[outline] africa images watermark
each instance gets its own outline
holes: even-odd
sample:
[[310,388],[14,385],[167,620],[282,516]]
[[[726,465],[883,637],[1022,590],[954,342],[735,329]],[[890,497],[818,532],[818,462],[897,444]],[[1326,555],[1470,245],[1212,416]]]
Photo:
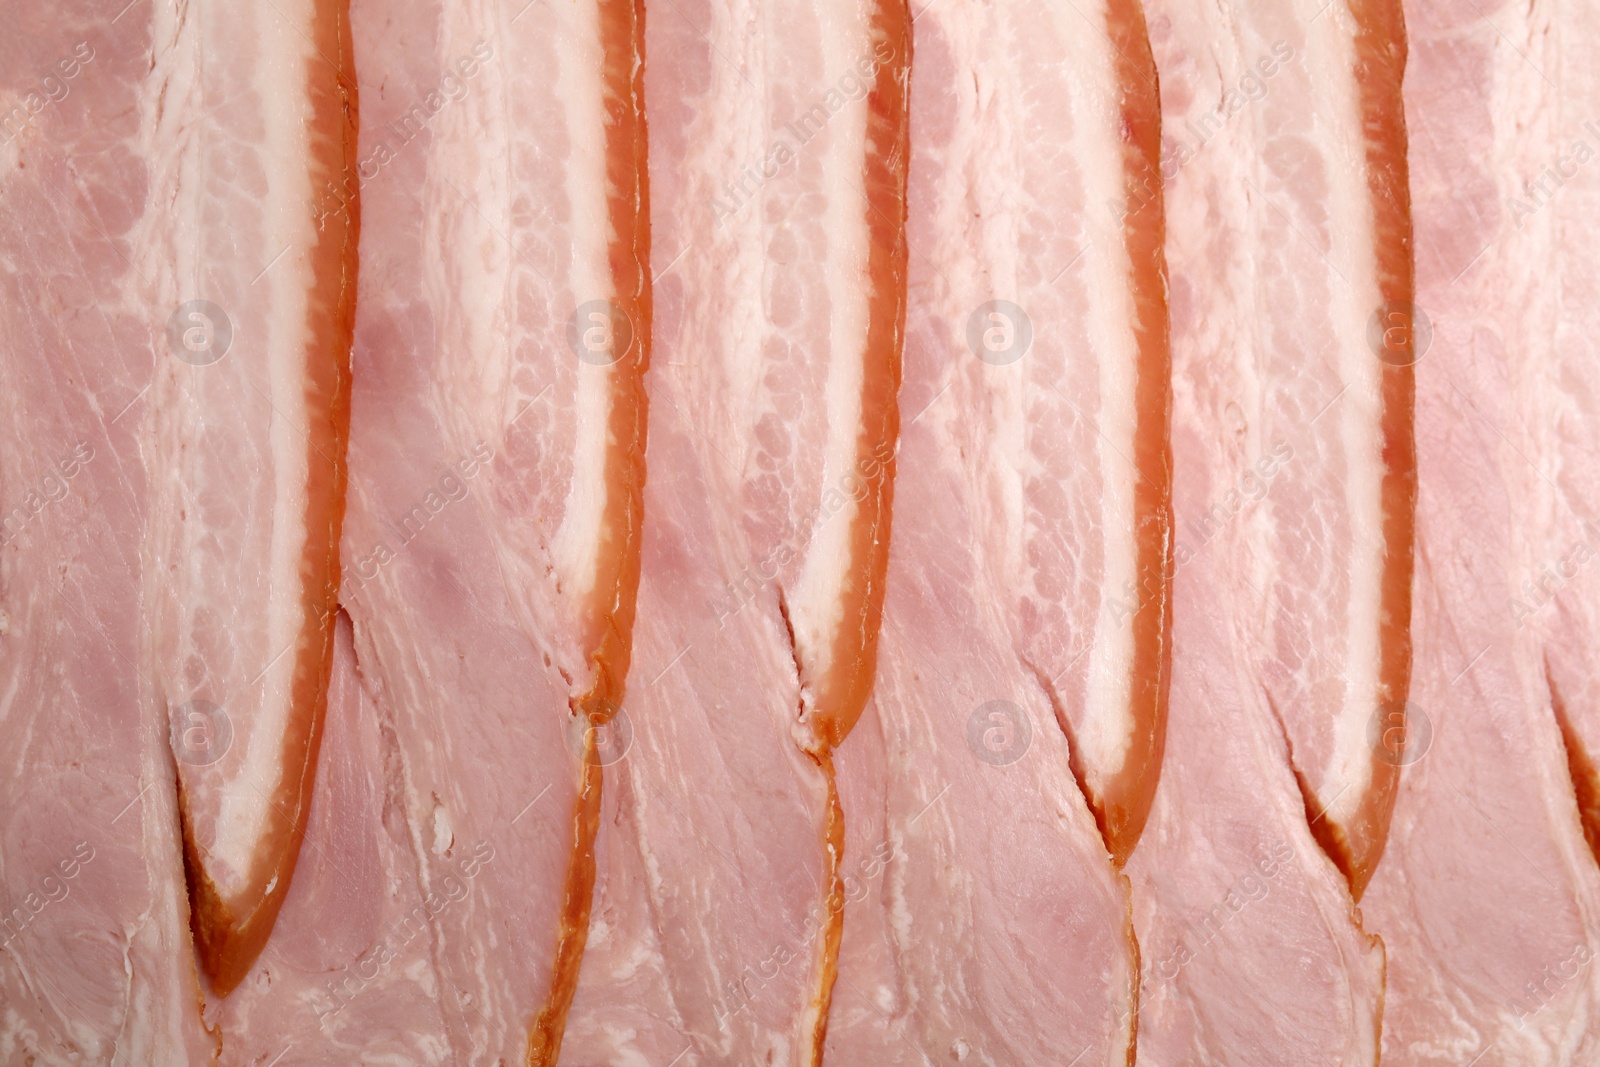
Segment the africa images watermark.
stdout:
[[32,123],[33,119],[68,96],[71,88],[70,84],[95,57],[94,48],[85,41],[76,45],[72,53],[56,61],[49,73],[43,76],[35,87],[21,94],[19,101],[0,116],[0,144],[9,143]]
[[769,143],[761,157],[743,167],[737,175],[737,181],[730,179],[723,183],[722,196],[713,195],[710,206],[717,226],[749,204],[764,186],[798,158],[801,149],[812,141],[844,108],[847,101],[860,101],[866,98],[879,69],[895,57],[893,50],[886,41],[880,41],[872,51],[864,54],[814,103],[794,119],[784,125]]
[[1512,596],[1509,601],[1509,608],[1518,629],[1522,628],[1527,620],[1549,606],[1566,587],[1577,578],[1583,568],[1599,554],[1595,545],[1600,545],[1600,531],[1591,523],[1584,523],[1582,529],[1584,536],[1576,540],[1568,551],[1546,563],[1534,578],[1523,579],[1520,589],[1521,596]]
[[1250,467],[1246,467],[1236,487],[1231,487],[1197,517],[1192,516],[1177,524],[1179,533],[1187,532],[1192,537],[1176,545],[1175,552],[1175,566],[1180,567],[1191,561],[1209,542],[1238,517],[1248,504],[1259,502],[1268,495],[1273,481],[1294,458],[1294,449],[1287,441],[1279,440]]
[[[1295,854],[1288,843],[1281,841],[1262,848],[1256,860],[1245,873],[1232,883],[1217,903],[1208,909],[1192,913],[1167,940],[1165,952],[1147,955],[1140,982],[1140,1000],[1148,1000],[1151,990],[1157,985],[1174,981],[1182,970],[1218,938],[1224,928],[1249,907],[1267,897],[1276,878]],[[1119,1009],[1119,1021],[1126,1021],[1127,1009]]]
[[745,965],[736,976],[724,982],[724,998],[713,1007],[719,1023],[736,1016],[758,998],[763,989],[798,957],[811,965],[816,938],[846,902],[858,902],[866,896],[871,882],[879,877],[896,854],[894,846],[890,841],[879,841],[868,855],[858,860],[855,871],[843,877],[843,897],[842,901],[819,900],[809,909],[800,925],[786,920],[788,936],[775,944],[767,956],[755,965]]
[[[1587,138],[1576,138],[1566,149],[1558,151],[1555,158],[1542,168],[1534,178],[1523,183],[1524,198],[1510,197],[1507,202],[1507,210],[1515,227],[1520,230],[1526,221],[1551,203],[1567,183],[1596,158],[1597,151]],[[1600,128],[1593,119],[1585,121],[1582,128],[1586,135],[1600,145]]]
[[[1224,91],[1214,106],[1203,114],[1187,118],[1181,127],[1169,127],[1163,138],[1160,177],[1161,182],[1171,182],[1188,163],[1237,116],[1267,97],[1269,84],[1296,56],[1293,46],[1284,39],[1274,43],[1270,52],[1257,58],[1233,86]],[[1158,183],[1151,178],[1123,199],[1110,201],[1107,206],[1118,221],[1138,212],[1155,199]]]
[[70,884],[95,857],[95,848],[85,841],[79,841],[70,854],[56,863],[39,881],[38,885],[23,895],[18,904],[0,913],[0,947],[5,946],[20,935],[51,905],[65,900],[70,893]]
[[1579,977],[1594,959],[1594,952],[1587,943],[1578,943],[1564,959],[1553,965],[1547,964],[1542,968],[1538,977],[1525,982],[1522,990],[1527,999],[1513,1004],[1517,1008],[1515,1025],[1518,1030],[1522,1030],[1527,1020],[1547,1007],[1564,988]]
[[350,594],[357,593],[369,582],[450,505],[465,499],[468,493],[466,484],[478,475],[482,467],[494,459],[494,451],[486,442],[480,441],[473,446],[470,453],[448,467],[416,504],[400,516],[397,521],[389,521],[384,524],[394,536],[394,544],[379,539],[366,553],[358,555],[353,564],[343,569],[342,590]]
[[0,546],[10,544],[19,532],[50,505],[64,499],[70,492],[70,481],[96,456],[93,447],[85,441],[80,441],[68,452],[55,462],[36,487],[25,494],[19,504],[0,516]]
[[359,183],[372,180],[428,127],[449,104],[460,101],[468,95],[469,84],[495,55],[492,45],[481,39],[447,67],[435,87],[418,97],[408,109],[386,124],[362,130],[363,142],[371,137],[371,146],[351,173],[347,173],[341,184],[329,179],[311,206],[312,218],[320,219],[331,210],[346,210],[354,199]]

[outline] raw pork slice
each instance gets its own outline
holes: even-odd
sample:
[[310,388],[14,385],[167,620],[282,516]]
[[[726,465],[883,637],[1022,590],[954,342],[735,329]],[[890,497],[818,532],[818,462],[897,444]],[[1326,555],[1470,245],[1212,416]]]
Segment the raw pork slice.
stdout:
[[1232,180],[1247,200],[1238,258],[1226,281],[1204,278],[1223,312],[1247,324],[1237,339],[1238,390],[1220,412],[1238,450],[1238,475],[1216,483],[1216,497],[1178,526],[1179,559],[1239,544],[1247,643],[1264,697],[1283,723],[1313,831],[1360,896],[1383,850],[1402,754],[1383,747],[1403,733],[1410,660],[1411,533],[1415,491],[1412,433],[1411,261],[1404,132],[1399,86],[1406,45],[1397,0],[1338,0],[1316,12],[1290,2],[1230,4],[1211,28],[1239,57],[1214,96],[1192,98],[1192,111],[1174,125],[1166,170],[1180,183],[1190,170],[1232,150]]
[[[1434,340],[1417,364],[1419,470],[1424,487],[1418,521],[1417,681],[1406,774],[1386,856],[1363,904],[1367,925],[1389,948],[1383,1046],[1384,1064],[1495,1067],[1590,1064],[1600,1057],[1600,977],[1592,958],[1600,940],[1600,875],[1583,831],[1560,720],[1593,716],[1581,686],[1562,647],[1542,644],[1540,618],[1519,616],[1525,581],[1537,582],[1553,534],[1575,531],[1583,513],[1555,512],[1563,494],[1581,508],[1583,473],[1569,470],[1567,454],[1553,450],[1583,400],[1581,379],[1567,376],[1555,342],[1570,338],[1570,317],[1588,313],[1581,290],[1567,290],[1568,280],[1593,274],[1593,247],[1572,225],[1590,226],[1584,194],[1594,181],[1560,159],[1585,137],[1595,83],[1581,51],[1593,40],[1593,16],[1575,7],[1426,1],[1408,7],[1414,50],[1405,96],[1413,135],[1419,306],[1431,320]],[[1547,169],[1580,182],[1563,190],[1542,176]],[[1579,605],[1550,605],[1546,612],[1582,611]]]
[[[451,1062],[524,1062],[530,1050],[552,1058],[588,918],[582,884],[594,828],[592,803],[627,665],[640,518],[644,411],[641,382],[650,331],[642,235],[631,224],[642,203],[628,75],[635,70],[626,5],[431,4],[400,14],[387,4],[355,4],[356,58],[369,96],[358,164],[372,223],[362,235],[363,278],[357,327],[345,600],[355,624],[357,654],[375,704],[394,722],[396,767],[387,771],[409,832],[423,899],[448,901],[427,916],[426,949],[433,962]],[[464,897],[451,889],[477,864]]]
[[901,2],[670,4],[654,10],[647,35],[658,309],[651,456],[636,672],[628,712],[634,743],[608,811],[591,945],[571,1016],[571,1062],[817,1063],[828,1015],[845,889],[844,821],[833,784],[833,761],[862,712],[873,677],[888,535],[904,293],[905,101],[909,14]]
[[149,673],[140,667],[142,608],[138,578],[149,489],[137,439],[153,358],[167,359],[164,317],[151,319],[141,294],[151,268],[133,263],[140,232],[163,210],[151,197],[154,161],[141,137],[141,96],[153,49],[153,12],[140,3],[118,13],[102,4],[71,2],[14,12],[0,43],[0,349],[0,753],[0,1063],[38,1065],[213,1062],[217,1043],[201,1024],[199,984],[191,945],[170,750],[164,721],[149,701]]
[[149,627],[141,659],[149,673],[149,698],[170,718],[196,947],[216,993],[226,994],[240,981],[266,941],[292,878],[311,797],[327,684],[338,580],[356,245],[354,185],[355,91],[347,13],[340,0],[290,0],[278,5],[155,5],[152,68],[143,87],[138,152],[150,161],[152,210],[133,254],[149,315],[161,324],[140,447],[150,485],[142,594]]
[[[1306,388],[1301,378],[1263,362],[1273,349],[1274,295],[1295,294],[1328,271],[1322,262],[1300,283],[1276,257],[1287,250],[1273,235],[1282,221],[1270,196],[1262,201],[1259,170],[1277,161],[1255,111],[1269,100],[1313,107],[1298,48],[1274,47],[1238,20],[1278,18],[1282,33],[1317,32],[1318,23],[1294,18],[1288,4],[1201,10],[1185,3],[1153,3],[1152,34],[1162,85],[1167,148],[1168,259],[1172,282],[1176,549],[1175,654],[1166,766],[1150,824],[1130,866],[1143,968],[1138,1037],[1140,1062],[1158,1065],[1269,1063],[1371,1065],[1376,1059],[1383,994],[1383,951],[1361,928],[1347,880],[1314,839],[1281,724],[1258,668],[1273,657],[1259,626],[1264,601],[1254,585],[1260,547],[1244,525],[1295,475],[1299,444],[1276,451],[1262,429],[1262,400]],[[1295,210],[1319,211],[1311,200]]]
[[[1131,1063],[1138,966],[1126,883],[1112,867],[1138,840],[1159,767],[1167,648],[1167,357],[1155,71],[1138,5],[1119,2],[1073,10],[1019,0],[986,8],[934,5],[916,20],[910,244],[913,252],[905,386],[909,419],[902,442],[872,744],[843,747],[839,757],[852,881],[828,1061],[847,1063]],[[1097,832],[1085,792],[1096,805],[1106,837]]]

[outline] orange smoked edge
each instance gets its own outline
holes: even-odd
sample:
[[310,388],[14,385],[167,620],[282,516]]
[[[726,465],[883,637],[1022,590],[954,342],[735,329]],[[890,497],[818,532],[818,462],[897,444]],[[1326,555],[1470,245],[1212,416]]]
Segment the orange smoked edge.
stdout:
[[1552,711],[1562,740],[1580,823],[1591,852],[1600,861],[1600,771],[1596,767],[1592,756],[1572,723],[1567,711],[1567,705],[1557,688],[1553,671],[1547,656],[1544,667]]
[[[1356,76],[1366,140],[1368,181],[1373,208],[1380,300],[1409,303],[1414,300],[1414,268],[1406,134],[1402,87],[1407,48],[1403,13],[1399,0],[1349,0],[1356,23]],[[1382,507],[1385,553],[1381,592],[1379,687],[1375,711],[1404,707],[1409,694],[1411,666],[1411,606],[1416,490],[1416,455],[1414,435],[1415,378],[1413,368],[1381,364],[1383,466]],[[1399,761],[1380,759],[1381,746],[1373,745],[1372,785],[1348,822],[1336,827],[1328,818],[1313,826],[1326,850],[1348,877],[1354,898],[1358,903],[1380,860],[1386,844],[1400,779]]]
[[1125,186],[1129,207],[1125,222],[1137,346],[1135,531],[1139,606],[1134,614],[1133,655],[1129,692],[1133,728],[1128,755],[1118,774],[1106,782],[1101,796],[1091,798],[1108,849],[1119,868],[1127,862],[1145,826],[1157,788],[1164,751],[1171,669],[1172,585],[1173,581],[1170,430],[1171,360],[1166,271],[1164,200],[1161,179],[1161,117],[1157,73],[1140,0],[1112,0],[1108,8],[1108,35],[1113,42],[1122,97]]
[[[266,831],[255,852],[244,894],[224,901],[204,869],[204,858],[188,826],[187,801],[180,788],[179,811],[184,823],[184,854],[192,905],[191,924],[199,957],[217,995],[226,996],[245,977],[269,937],[294,873],[309,814],[327,701],[339,582],[339,544],[344,508],[350,403],[350,351],[353,332],[359,219],[358,199],[351,195],[346,207],[323,214],[320,234],[311,253],[313,288],[308,310],[307,393],[309,411],[326,413],[309,421],[307,539],[301,566],[302,629],[296,646],[291,711],[283,740],[283,773],[272,796]],[[317,7],[313,29],[318,55],[308,61],[313,177],[336,178],[344,189],[353,190],[353,164],[356,147],[357,105],[347,0],[322,0]],[[333,71],[324,57],[337,57],[343,76]]]
[[867,196],[869,309],[862,388],[862,417],[857,446],[857,469],[868,485],[850,529],[850,564],[842,591],[844,624],[835,635],[829,670],[824,677],[810,677],[807,664],[800,664],[804,682],[814,695],[815,716],[805,751],[824,773],[828,805],[822,836],[827,867],[827,921],[820,946],[817,982],[812,1002],[811,1064],[821,1065],[843,930],[845,828],[831,754],[858,722],[873,688],[887,574],[907,297],[906,191],[910,149],[908,98],[911,69],[911,19],[907,0],[880,0],[874,6],[869,29],[874,40],[887,42],[893,57],[880,70],[868,98],[864,186]]
[[1133,909],[1132,888],[1130,880],[1119,871],[1117,877],[1123,892],[1124,906],[1124,930],[1130,953],[1128,1033],[1125,1067],[1135,1067],[1137,1060],[1137,1043],[1142,981],[1142,955],[1137,936]]
[[[621,705],[630,661],[640,567],[648,403],[644,382],[650,356],[652,310],[646,120],[644,110],[644,0],[600,0],[605,87],[608,208],[614,235],[607,253],[617,301],[632,326],[633,346],[609,371],[612,394],[607,461],[608,511],[603,524],[594,618],[603,620],[591,658],[595,679],[589,692],[573,701],[573,709],[587,724],[607,723]],[[549,995],[529,1028],[528,1064],[549,1067],[557,1062],[570,1008],[577,989],[589,929],[596,875],[595,844],[599,828],[603,781],[592,729],[585,729],[578,795],[573,812],[573,835]]]

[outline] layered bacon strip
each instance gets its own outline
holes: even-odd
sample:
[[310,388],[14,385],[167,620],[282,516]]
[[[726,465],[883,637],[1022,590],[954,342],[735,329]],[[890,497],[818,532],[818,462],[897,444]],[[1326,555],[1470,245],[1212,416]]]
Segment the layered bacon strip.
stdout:
[[[1167,628],[1167,357],[1155,84],[1141,14],[1133,5],[1094,5],[1081,14],[1041,4],[1009,3],[986,8],[932,7],[916,18],[909,219],[910,271],[903,432],[875,704],[876,736],[838,752],[851,886],[844,912],[840,977],[825,1061],[912,1063],[979,1048],[1002,1063],[1060,1057],[1125,1063],[1132,1047],[1138,974],[1126,890],[1113,865],[1133,850],[1153,793],[1161,746]],[[1005,1004],[1025,990],[1035,1021],[1027,1027],[1007,1026]],[[1083,32],[1084,16],[1105,32]]]
[[1291,4],[1230,8],[1229,28],[1241,57],[1239,80],[1223,87],[1251,105],[1240,114],[1219,102],[1203,123],[1229,122],[1248,136],[1249,153],[1232,161],[1252,200],[1250,261],[1237,301],[1253,324],[1240,357],[1244,391],[1229,414],[1250,469],[1179,532],[1190,554],[1213,553],[1243,532],[1242,580],[1257,593],[1250,645],[1263,694],[1283,724],[1312,829],[1359,897],[1383,850],[1401,767],[1410,658],[1411,532],[1415,493],[1412,423],[1411,252],[1404,121],[1399,93],[1405,39],[1398,3],[1336,3],[1317,19],[1302,18]]
[[170,225],[165,203],[152,198],[157,160],[149,153],[147,83],[159,31],[153,5],[135,5],[121,14],[89,0],[15,11],[0,41],[0,410],[0,750],[0,1058],[21,1063],[212,1062],[220,1045],[201,1019],[166,711],[150,693],[142,573],[147,516],[173,471],[148,474],[141,460],[153,367],[169,360],[164,327],[173,306],[146,303],[158,267],[142,254],[150,234]]
[[[1335,272],[1285,219],[1318,241],[1305,218],[1333,227],[1326,182],[1310,180],[1293,168],[1325,167],[1354,189],[1347,161],[1361,158],[1360,125],[1351,118],[1339,143],[1302,143],[1310,124],[1300,115],[1350,91],[1354,68],[1312,81],[1302,34],[1329,31],[1336,13],[1329,8],[1314,23],[1285,4],[1206,6],[1158,2],[1149,5],[1169,146],[1164,163],[1174,367],[1175,648],[1167,759],[1149,826],[1129,866],[1141,959],[1138,1055],[1154,1062],[1199,1060],[1371,1063],[1376,1060],[1385,994],[1383,948],[1362,928],[1348,878],[1324,850],[1316,801],[1303,791],[1313,753],[1294,741],[1303,736],[1331,739],[1340,720],[1335,705],[1291,703],[1271,683],[1287,675],[1277,636],[1314,623],[1341,631],[1349,617],[1326,610],[1327,588],[1319,585],[1316,615],[1287,617],[1266,598],[1307,597],[1311,573],[1339,573],[1348,539],[1279,536],[1284,523],[1310,521],[1313,502],[1336,516],[1351,513],[1324,495],[1339,479],[1306,453],[1345,440],[1343,431],[1312,441],[1357,390],[1351,386],[1319,420],[1316,409],[1341,393],[1345,368],[1374,384],[1379,363],[1356,316],[1302,330],[1307,314],[1328,315],[1327,293],[1345,288]],[[1345,363],[1320,362],[1292,344],[1350,356]],[[1358,715],[1363,729],[1376,718],[1370,705]],[[1362,747],[1360,766],[1373,762],[1373,749]],[[1286,417],[1297,405],[1311,405],[1301,418]]]
[[580,420],[572,478],[590,512],[572,509],[556,542],[557,558],[577,548],[582,566],[566,576],[575,598],[580,651],[587,655],[590,684],[571,701],[580,732],[581,781],[572,819],[573,837],[550,997],[531,1030],[528,1062],[537,1067],[556,1064],[589,930],[596,872],[594,851],[599,830],[606,747],[619,744],[614,718],[622,707],[632,648],[632,634],[640,567],[647,402],[643,383],[651,344],[650,214],[646,168],[647,141],[643,102],[644,7],[642,0],[597,0],[592,11],[580,10],[570,36],[582,42],[591,32],[598,41],[604,174],[588,176],[590,194],[604,193],[603,204],[586,204],[594,231],[583,235],[594,241],[604,238],[603,270],[589,283],[605,293],[600,311],[583,310],[575,324],[587,352],[592,330],[610,334],[609,344],[579,380],[576,404]]
[[152,199],[165,206],[146,228],[136,255],[151,316],[162,323],[140,449],[151,485],[144,554],[148,630],[141,658],[154,702],[170,721],[196,948],[216,993],[225,994],[241,981],[269,935],[292,877],[308,815],[328,682],[343,510],[357,242],[354,166],[356,101],[348,17],[341,3],[306,0],[260,9],[213,3],[155,11],[152,69],[144,84],[140,155],[149,162]]
[[[364,292],[356,361],[384,383],[354,420],[352,532],[361,587],[349,597],[359,642],[394,711],[407,821],[432,842],[418,872],[425,899],[451,898],[463,851],[488,850],[463,901],[429,917],[447,951],[438,965],[440,981],[462,991],[441,1012],[454,1048],[492,1047],[507,1062],[556,1063],[589,932],[603,784],[627,746],[625,698],[640,561],[647,403],[643,384],[652,342],[649,217],[643,103],[643,7],[610,1],[506,11],[487,4],[437,4],[436,35],[424,51],[383,5],[356,5],[357,33],[393,91],[363,137],[364,194],[384,211],[362,244],[383,275]],[[475,637],[455,656],[415,620],[452,617]],[[456,770],[465,760],[482,770],[465,780]]]
[[[1412,748],[1385,855],[1362,903],[1366,926],[1385,941],[1389,957],[1383,1029],[1384,1063],[1583,1063],[1600,1053],[1600,992],[1591,947],[1600,942],[1600,873],[1592,850],[1594,710],[1594,580],[1589,559],[1595,398],[1592,387],[1595,177],[1582,163],[1600,144],[1589,124],[1600,88],[1583,54],[1600,36],[1594,11],[1490,4],[1466,11],[1430,0],[1406,7],[1412,54],[1404,91],[1412,131],[1410,160],[1416,225],[1418,305],[1427,314],[1433,338],[1416,365],[1419,565]],[[1464,856],[1474,873],[1467,890],[1460,883]]]

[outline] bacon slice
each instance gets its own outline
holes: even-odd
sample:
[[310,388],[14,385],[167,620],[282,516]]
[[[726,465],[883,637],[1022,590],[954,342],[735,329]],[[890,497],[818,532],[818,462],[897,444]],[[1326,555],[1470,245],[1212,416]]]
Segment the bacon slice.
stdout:
[[[864,122],[851,113],[829,133],[822,168],[833,195],[829,197],[827,254],[823,263],[830,307],[826,388],[827,435],[823,455],[821,508],[795,578],[782,581],[779,594],[799,676],[800,744],[823,771],[828,801],[823,824],[827,879],[816,988],[807,1014],[803,1053],[814,1067],[822,1062],[844,924],[846,824],[836,778],[833,753],[859,722],[874,684],[887,574],[907,285],[906,187],[910,154],[908,85],[911,65],[911,19],[907,0],[882,0],[868,7],[854,40],[870,50],[877,68],[867,81]],[[841,189],[860,174],[860,202]],[[848,498],[835,508],[830,495],[841,488]]]
[[1313,832],[1347,877],[1358,900],[1382,852],[1401,762],[1375,741],[1403,723],[1410,662],[1411,527],[1415,493],[1412,418],[1410,229],[1399,84],[1406,42],[1397,4],[1389,0],[1340,0],[1312,19],[1289,4],[1234,5],[1225,28],[1240,49],[1240,71],[1216,101],[1197,101],[1173,151],[1179,180],[1195,154],[1213,153],[1217,127],[1248,131],[1249,147],[1235,174],[1252,198],[1251,253],[1238,276],[1239,312],[1255,325],[1241,338],[1244,378],[1226,413],[1241,450],[1241,481],[1217,485],[1218,496],[1178,529],[1179,561],[1233,539],[1218,532],[1237,527],[1245,536],[1244,582],[1256,591],[1254,652],[1267,698],[1284,725]]
[[163,352],[164,313],[153,321],[141,294],[151,268],[136,253],[144,228],[167,223],[166,206],[151,196],[155,161],[141,138],[141,99],[154,45],[151,4],[110,12],[103,4],[69,0],[13,13],[0,40],[0,311],[0,752],[0,1047],[0,1058],[16,1063],[210,1063],[218,1045],[201,1020],[165,725],[141,669],[141,543],[152,490],[139,459],[139,426],[147,409],[151,351]]
[[[519,10],[441,3],[400,21],[382,4],[357,4],[358,52],[370,82],[385,88],[361,143],[363,187],[378,221],[366,232],[361,255],[375,273],[357,330],[358,394],[352,442],[351,611],[378,702],[394,710],[411,820],[436,862],[421,865],[424,890],[437,894],[446,873],[437,864],[492,849],[468,899],[433,919],[447,1029],[459,1057],[490,1047],[507,1062],[554,1059],[588,924],[588,890],[603,766],[628,667],[641,525],[645,404],[642,382],[651,337],[636,6],[631,4],[530,5]],[[417,38],[413,16],[436,27],[433,38]]]
[[[1540,179],[1579,139],[1600,143],[1584,126],[1597,99],[1593,71],[1581,54],[1598,36],[1592,12],[1490,3],[1475,8],[1430,1],[1407,6],[1413,50],[1404,93],[1411,125],[1419,304],[1431,319],[1433,342],[1417,364],[1420,497],[1418,518],[1417,681],[1407,766],[1387,852],[1362,906],[1368,928],[1381,936],[1390,952],[1382,1047],[1386,1065],[1587,1063],[1599,1055],[1600,981],[1591,957],[1600,937],[1600,873],[1585,839],[1571,747],[1564,745],[1562,718],[1580,740],[1581,717],[1591,713],[1564,644],[1582,636],[1583,591],[1563,589],[1532,615],[1523,612],[1556,544],[1569,554],[1582,516],[1559,506],[1577,499],[1583,474],[1556,445],[1588,399],[1568,360],[1581,360],[1572,324],[1586,314],[1580,279],[1592,279],[1593,178],[1566,165],[1575,188]],[[1552,644],[1546,633],[1573,635]]]
[[[1125,863],[1141,833],[1160,776],[1171,656],[1170,364],[1163,252],[1164,220],[1160,174],[1160,117],[1155,68],[1139,3],[1117,1],[1072,15],[1076,25],[1089,18],[1102,32],[1068,33],[1023,45],[1020,19],[1012,33],[1040,77],[1057,76],[1074,101],[1069,117],[1035,88],[1016,108],[1018,121],[1057,126],[1048,136],[1082,165],[1067,169],[1052,157],[1028,153],[1018,160],[1014,190],[1029,237],[1017,234],[990,287],[1019,313],[975,308],[964,321],[966,346],[989,338],[972,330],[1015,327],[1011,348],[984,357],[1003,367],[1013,358],[1029,384],[1027,401],[994,416],[1013,427],[995,443],[996,461],[1010,465],[1007,539],[1015,578],[1001,594],[1014,606],[1017,651],[1046,692],[1071,740],[1072,766],[1117,865]],[[1070,53],[1073,72],[1053,73],[1056,56]],[[1067,219],[1050,208],[1054,202],[1077,208]],[[974,63],[1008,63],[996,55],[978,57]]]
[[[650,227],[643,90],[644,0],[598,0],[593,11],[577,8],[573,24],[556,27],[557,40],[597,40],[603,175],[580,175],[604,193],[603,214],[592,203],[582,237],[605,240],[606,259],[590,284],[605,292],[605,324],[597,322],[591,303],[579,304],[577,330],[611,332],[609,351],[589,358],[605,368],[579,377],[577,402],[582,418],[574,456],[574,499],[553,547],[558,569],[576,553],[578,566],[562,575],[575,598],[580,647],[592,672],[588,689],[577,694],[572,706],[581,724],[582,777],[573,817],[573,837],[551,993],[531,1029],[528,1062],[536,1067],[556,1063],[588,935],[596,875],[595,856],[607,753],[596,746],[603,730],[607,746],[618,744],[622,727],[611,722],[621,710],[632,647],[632,632],[639,579],[647,402],[643,384],[651,341]],[[592,110],[595,101],[586,92],[579,105]]]
[[697,1055],[740,1062],[815,1061],[826,1021],[841,889],[838,803],[831,782],[833,752],[860,717],[872,679],[887,538],[904,282],[903,206],[907,11],[900,5],[764,3],[657,9],[650,23],[651,152],[661,303],[652,386],[656,407],[638,641],[641,680],[628,706],[637,748],[652,758],[623,762],[624,781],[605,819],[630,832],[601,863],[594,936],[572,1015],[571,1056],[584,1063]]
[[[1138,966],[1126,886],[1106,854],[1136,841],[1159,760],[1165,648],[1166,339],[1159,189],[1144,184],[1145,203],[1125,212],[1130,172],[1153,180],[1158,132],[1152,65],[1137,82],[1121,52],[1150,57],[1138,7],[1108,3],[1079,10],[1019,1],[982,8],[932,5],[918,16],[912,121],[911,286],[905,385],[908,422],[901,450],[874,735],[838,754],[848,833],[849,900],[829,1060],[915,1064],[978,1055],[996,1062],[1130,1062]],[[1054,688],[1070,657],[1036,670],[1036,662],[1099,631],[1105,642],[1096,668]],[[1072,774],[1076,754],[1061,725],[1084,737],[1081,771],[1106,817],[1104,840]],[[1126,584],[1145,584],[1147,605],[1110,610]],[[1136,460],[1151,472],[1146,498]]]
[[[1151,4],[1152,38],[1161,78],[1167,146],[1167,255],[1172,284],[1176,549],[1175,648],[1168,754],[1150,823],[1130,863],[1141,962],[1138,1045],[1140,1057],[1155,1062],[1271,1062],[1369,1064],[1375,1062],[1383,997],[1383,949],[1362,930],[1347,880],[1315,840],[1270,693],[1261,686],[1260,663],[1274,661],[1259,629],[1258,541],[1241,516],[1222,524],[1209,509],[1241,511],[1247,485],[1268,484],[1274,500],[1303,458],[1298,436],[1287,460],[1256,436],[1261,415],[1243,416],[1244,405],[1274,385],[1287,392],[1301,388],[1298,377],[1267,379],[1261,365],[1274,350],[1256,335],[1258,322],[1277,330],[1272,294],[1295,292],[1281,274],[1273,287],[1254,288],[1285,247],[1272,237],[1282,218],[1261,197],[1259,168],[1273,159],[1264,134],[1306,128],[1305,118],[1260,129],[1253,106],[1315,107],[1315,92],[1289,79],[1291,57],[1272,56],[1273,39],[1249,28],[1254,18],[1286,33],[1312,25],[1282,4],[1214,8],[1161,2]],[[1265,86],[1266,98],[1251,101],[1241,86]]]
[[156,10],[153,68],[144,88],[140,152],[151,161],[151,197],[162,207],[143,232],[137,260],[151,287],[146,296],[152,317],[163,325],[142,448],[152,488],[146,546],[149,634],[143,659],[158,701],[171,717],[196,949],[217,993],[225,995],[241,980],[269,935],[292,876],[310,800],[327,686],[343,497],[356,237],[352,174],[355,110],[348,24],[340,3],[303,1],[240,11],[215,5]]

